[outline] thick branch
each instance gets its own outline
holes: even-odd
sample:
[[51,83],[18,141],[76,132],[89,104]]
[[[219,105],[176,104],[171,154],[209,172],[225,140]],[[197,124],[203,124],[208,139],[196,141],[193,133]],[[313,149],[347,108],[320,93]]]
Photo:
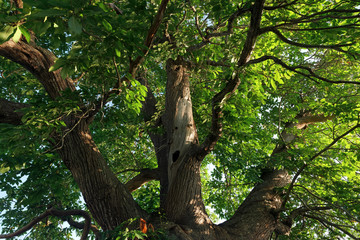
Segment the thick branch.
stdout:
[[[322,81],[335,84],[344,84],[342,83],[351,84],[360,84],[360,82],[356,81],[333,80],[328,79],[318,75],[316,73],[315,74],[311,68],[303,66],[291,66],[287,64],[277,57],[267,55],[262,57],[248,61],[247,65],[259,63],[267,60],[271,60],[285,68],[308,78],[311,80],[315,80],[313,79],[315,78]],[[308,72],[309,73],[304,73],[304,72],[297,70],[299,69],[304,70]]]
[[10,40],[0,45],[0,56],[7,58],[14,62],[18,63],[28,70],[40,81],[51,98],[54,99],[60,96],[62,91],[68,88],[74,90],[75,88],[73,83],[69,80],[61,78],[60,73],[61,69],[53,72],[49,72],[49,68],[53,65],[56,58],[52,53],[45,49],[41,48],[37,46],[33,46],[23,41],[16,42]]
[[19,111],[20,109],[30,107],[28,104],[17,103],[5,100],[6,99],[0,99],[0,123],[6,123],[14,125],[18,125],[22,124],[21,119],[23,115],[24,114]]
[[[199,155],[200,159],[207,155],[213,148],[217,142],[221,135],[222,131],[222,125],[220,121],[222,114],[222,105],[224,101],[232,95],[240,84],[240,80],[236,73],[235,77],[230,79],[224,89],[214,96],[212,100],[212,120],[211,131],[201,146],[201,151]],[[256,0],[252,8],[252,12],[250,26],[247,36],[238,64],[239,68],[243,67],[249,60],[253,50],[255,46],[256,40],[259,33],[260,26],[263,7],[265,0]]]
[[51,216],[62,217],[75,215],[83,217],[85,219],[85,223],[83,228],[83,232],[81,238],[81,240],[86,240],[89,233],[91,223],[91,219],[90,215],[86,212],[82,210],[62,210],[52,209],[54,208],[46,210],[43,214],[42,214],[35,218],[29,223],[15,232],[10,234],[6,234],[0,235],[0,238],[10,238],[21,235],[30,229],[35,225],[45,218],[49,216]]
[[158,168],[156,169],[145,169],[141,170],[139,174],[127,182],[125,185],[129,192],[133,192],[144,184],[150,181],[155,180],[160,180],[160,172]]

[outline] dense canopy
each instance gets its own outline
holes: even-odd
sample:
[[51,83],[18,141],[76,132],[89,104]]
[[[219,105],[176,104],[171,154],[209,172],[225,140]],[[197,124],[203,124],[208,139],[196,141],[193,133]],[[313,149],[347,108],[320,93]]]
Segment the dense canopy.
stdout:
[[18,235],[31,239],[72,239],[76,233],[83,239],[179,239],[183,240],[214,239],[360,239],[360,2],[352,0],[185,0],[181,1],[157,0],[0,0],[0,189],[5,194],[0,200],[2,239]]

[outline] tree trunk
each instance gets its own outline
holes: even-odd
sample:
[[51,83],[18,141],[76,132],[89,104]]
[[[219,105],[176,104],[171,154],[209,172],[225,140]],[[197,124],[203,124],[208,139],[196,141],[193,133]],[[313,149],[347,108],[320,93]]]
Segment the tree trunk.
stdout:
[[145,217],[144,213],[133,199],[125,185],[121,183],[110,169],[106,162],[93,141],[89,131],[85,120],[78,120],[77,126],[60,139],[57,140],[64,143],[57,151],[67,167],[71,172],[81,191],[87,206],[98,224],[105,230],[115,229],[114,228],[130,218]]
[[[278,213],[282,205],[282,196],[275,190],[289,184],[289,176],[285,170],[271,171],[263,175],[263,181],[255,187],[230,220],[218,226],[212,223],[206,212],[201,193],[201,183],[200,168],[202,159],[211,149],[216,142],[221,132],[220,119],[220,108],[216,108],[215,114],[214,137],[209,138],[209,146],[203,151],[199,144],[193,115],[189,81],[186,62],[179,58],[175,60],[167,60],[167,83],[165,112],[157,124],[164,126],[165,134],[149,133],[154,145],[158,160],[161,189],[161,209],[171,224],[163,228],[169,230],[169,234],[180,239],[192,240],[243,239],[268,239],[274,230],[284,235],[288,233],[290,228],[279,221]],[[93,141],[88,128],[88,122],[86,118],[80,118],[74,114],[65,119],[67,126],[61,133],[54,134],[51,141],[65,164],[71,172],[83,195],[88,208],[97,223],[105,230],[113,229],[124,221],[130,218],[147,217],[133,199],[126,186],[119,181],[109,167]],[[33,46],[21,41],[15,44],[12,40],[0,45],[0,54],[22,65],[36,76],[53,100],[61,96],[61,92],[67,88],[74,90],[74,86],[70,80],[61,78],[59,71],[53,72],[48,71],[54,60],[54,56],[43,49]],[[15,113],[15,109],[27,106],[1,101],[1,105],[5,103],[9,107],[0,109],[0,122],[20,124],[21,115]],[[151,116],[156,110],[153,96],[150,93],[144,106],[145,115]],[[236,80],[228,84],[229,88],[222,92],[219,98],[222,101],[228,93],[232,93],[240,83]],[[242,54],[242,61],[247,61],[252,49]],[[249,37],[249,43],[252,47],[254,37]],[[160,223],[156,228],[164,226]]]

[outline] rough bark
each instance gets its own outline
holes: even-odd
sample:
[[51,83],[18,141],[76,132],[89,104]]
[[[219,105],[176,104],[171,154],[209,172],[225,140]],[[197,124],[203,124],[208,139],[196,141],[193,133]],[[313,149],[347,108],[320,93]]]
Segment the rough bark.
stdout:
[[285,225],[279,220],[279,216],[278,214],[282,206],[283,200],[281,194],[275,189],[283,187],[290,183],[291,179],[286,170],[274,170],[263,175],[263,182],[254,187],[254,188],[237,210],[233,217],[226,222],[220,225],[228,231],[231,235],[235,235],[233,239],[246,239],[259,240],[268,239],[275,230],[282,234],[286,235],[290,233],[290,227]]
[[49,68],[53,65],[56,58],[52,53],[47,50],[32,44],[29,44],[23,41],[16,42],[10,40],[0,45],[0,55],[13,61],[20,64],[34,75],[41,83],[44,87],[46,91],[52,99],[61,96],[61,91],[70,88],[71,90],[75,90],[74,84],[70,80],[61,78],[59,70],[53,72],[49,72]]
[[63,142],[63,146],[57,150],[66,166],[70,170],[82,193],[87,206],[98,224],[104,229],[113,229],[124,221],[130,218],[145,217],[145,215],[135,202],[125,186],[121,183],[110,169],[92,139],[85,120],[80,120],[80,123],[62,139],[58,139]]
[[168,148],[169,153],[167,161],[168,189],[165,205],[165,212],[172,221],[185,223],[203,221],[198,219],[204,217],[205,210],[201,198],[200,173],[200,163],[194,156],[192,152],[194,148],[198,145],[198,139],[196,131],[195,123],[193,118],[189,79],[186,64],[183,60],[179,58],[175,61],[171,59],[167,61],[167,78],[165,121],[164,123],[167,134]]
[[[125,186],[116,177],[109,167],[93,141],[88,128],[86,117],[86,112],[80,117],[77,115],[71,115],[65,119],[67,126],[62,132],[53,134],[53,139],[49,139],[67,167],[71,172],[83,195],[86,203],[94,218],[104,230],[112,229],[124,221],[130,218],[141,217],[145,217],[144,213],[135,202]],[[74,91],[74,85],[69,81],[61,78],[60,71],[49,72],[49,68],[54,64],[55,56],[48,51],[37,46],[31,45],[22,41],[16,43],[10,40],[0,45],[0,55],[20,64],[31,72],[42,84],[47,92],[54,100],[61,95],[61,91],[69,88]],[[1,116],[2,118],[1,122],[7,122],[13,124],[20,124],[21,114],[12,111],[25,106],[2,100]]]
[[[212,223],[206,212],[201,193],[201,180],[200,171],[201,161],[212,149],[221,135],[221,103],[236,90],[241,81],[237,76],[229,80],[225,88],[214,97],[213,106],[213,119],[211,131],[206,141],[200,146],[193,117],[188,67],[185,61],[180,58],[176,60],[168,59],[166,68],[167,74],[166,103],[164,115],[158,119],[155,125],[164,127],[165,132],[161,134],[149,132],[151,138],[155,148],[159,169],[161,188],[161,208],[172,225],[164,228],[169,230],[169,234],[179,239],[195,240],[238,239],[268,239],[274,230],[286,235],[290,228],[280,222],[278,217],[278,213],[282,205],[282,196],[274,190],[291,182],[286,170],[271,171],[263,176],[263,181],[255,187],[230,220],[218,226]],[[135,202],[129,192],[130,186],[139,185],[131,182],[126,186],[120,182],[111,170],[96,146],[90,134],[87,119],[71,114],[65,121],[67,126],[62,132],[53,135],[53,144],[66,166],[70,170],[82,193],[88,208],[97,223],[105,230],[113,229],[124,221],[130,218],[147,217]],[[50,97],[55,100],[60,96],[62,91],[68,88],[74,90],[73,82],[61,78],[60,71],[48,72],[56,57],[46,50],[22,41],[16,43],[11,40],[0,45],[0,55],[20,64],[30,71],[43,85]],[[244,66],[250,59],[259,31],[264,0],[256,0],[251,11],[251,22],[245,44],[238,63],[239,68]],[[23,106],[6,103],[8,107],[4,111],[0,111],[0,117],[18,125],[21,115],[13,111]],[[152,27],[149,32],[146,42],[151,45],[152,39],[159,26],[168,1],[164,0]],[[150,92],[144,104],[145,121],[149,121],[156,111],[154,97]],[[143,59],[133,61],[129,71],[134,75],[138,66]],[[147,176],[140,176],[142,182]]]

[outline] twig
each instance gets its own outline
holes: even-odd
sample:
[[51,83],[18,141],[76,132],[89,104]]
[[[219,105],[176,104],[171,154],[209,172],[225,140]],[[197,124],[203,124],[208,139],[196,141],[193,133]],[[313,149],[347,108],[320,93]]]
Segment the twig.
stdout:
[[292,190],[296,181],[299,176],[310,163],[319,156],[325,152],[329,149],[340,140],[353,131],[359,127],[360,127],[360,124],[358,124],[356,125],[341,135],[336,138],[328,145],[309,159],[309,161],[302,166],[296,173],[287,191],[283,202],[283,206],[285,206],[289,198],[290,193]]
[[85,221],[81,238],[81,240],[86,240],[90,230],[91,224],[91,219],[90,215],[86,212],[82,210],[59,210],[52,208],[47,210],[43,213],[29,222],[28,224],[13,233],[0,235],[0,238],[10,238],[21,235],[30,229],[35,225],[45,218],[49,216],[63,217],[68,216],[76,215],[81,216],[85,219]]
[[305,214],[302,216],[314,219],[319,221],[325,223],[325,225],[329,225],[338,229],[350,237],[354,239],[359,240],[359,238],[358,238],[343,228],[344,227],[348,227],[350,226],[336,224],[329,221],[325,219],[321,218],[320,217],[306,214]]

